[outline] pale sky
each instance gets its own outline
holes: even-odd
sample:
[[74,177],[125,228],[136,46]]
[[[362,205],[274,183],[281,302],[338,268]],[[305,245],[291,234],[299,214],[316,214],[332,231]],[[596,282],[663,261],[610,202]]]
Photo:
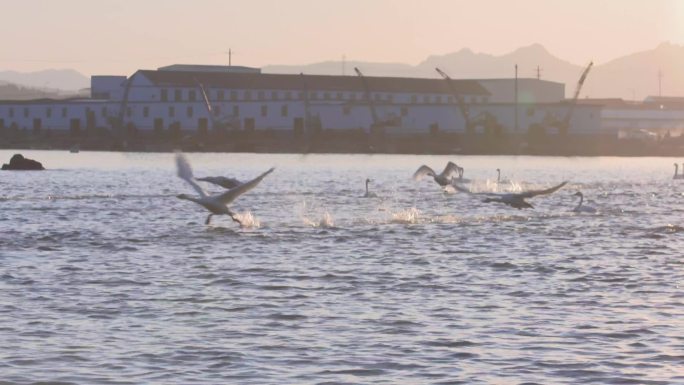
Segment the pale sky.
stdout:
[[228,48],[233,49],[233,65],[260,66],[272,64],[304,64],[341,59],[378,62],[398,62],[415,65],[431,55],[451,53],[466,47],[478,52],[500,55],[534,43],[540,43],[557,57],[581,65],[592,59],[598,64],[638,51],[652,49],[664,41],[684,45],[684,0],[243,0],[117,0],[0,0],[3,17],[0,23],[0,70],[32,71],[51,68],[73,68],[86,75],[101,74],[127,75],[138,69],[152,69],[173,63],[228,64]]

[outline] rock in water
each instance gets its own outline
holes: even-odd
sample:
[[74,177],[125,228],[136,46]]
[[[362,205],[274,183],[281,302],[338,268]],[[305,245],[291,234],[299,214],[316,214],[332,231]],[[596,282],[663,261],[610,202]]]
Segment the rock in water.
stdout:
[[37,161],[31,159],[25,158],[20,154],[14,154],[10,160],[9,164],[2,164],[2,170],[43,170],[45,169],[41,163]]

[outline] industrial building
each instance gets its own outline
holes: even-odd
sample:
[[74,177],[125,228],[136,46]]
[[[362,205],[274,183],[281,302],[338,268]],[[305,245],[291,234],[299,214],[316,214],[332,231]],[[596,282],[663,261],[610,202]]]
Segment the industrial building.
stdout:
[[78,132],[85,130],[120,129],[143,131],[179,130],[193,132],[205,132],[216,129],[233,130],[262,130],[303,132],[309,130],[358,130],[369,132],[380,130],[387,134],[426,134],[436,132],[463,133],[467,132],[482,133],[493,128],[504,133],[525,134],[535,127],[550,135],[566,129],[569,134],[590,134],[617,135],[618,131],[628,129],[651,129],[664,126],[680,127],[684,118],[684,108],[673,111],[664,106],[657,109],[605,101],[566,100],[564,84],[538,79],[480,79],[464,80],[414,78],[368,77],[357,71],[357,76],[341,76],[274,74],[264,74],[257,68],[230,66],[182,65],[177,64],[153,70],[140,70],[129,76],[92,76],[91,81],[91,97],[86,99],[14,101],[0,101],[0,129],[9,128],[38,131],[45,129]]

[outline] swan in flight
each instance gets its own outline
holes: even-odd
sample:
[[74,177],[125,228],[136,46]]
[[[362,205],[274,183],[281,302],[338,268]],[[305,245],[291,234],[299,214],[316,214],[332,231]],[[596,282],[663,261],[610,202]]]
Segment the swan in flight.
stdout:
[[229,215],[232,220],[242,225],[240,221],[228,207],[228,205],[240,196],[257,186],[264,178],[275,169],[271,168],[257,177],[249,181],[232,188],[222,193],[213,195],[209,195],[198,185],[193,176],[193,173],[189,163],[182,153],[177,153],[176,157],[177,173],[179,177],[187,182],[198,193],[199,197],[195,197],[184,194],[177,195],[178,198],[194,202],[206,208],[210,212],[204,224],[209,224],[213,215]]
[[376,198],[377,196],[377,194],[369,191],[369,184],[372,180],[368,178],[365,181],[365,189],[366,187],[365,193],[363,196],[363,197],[368,198]]
[[595,213],[598,211],[594,208],[589,206],[583,206],[583,202],[584,198],[583,194],[581,191],[577,191],[573,196],[578,196],[580,197],[580,201],[578,205],[573,209],[573,212],[582,213]]
[[416,171],[413,175],[413,179],[417,181],[422,179],[425,176],[432,176],[437,184],[438,183],[441,187],[446,187],[450,185],[453,179],[453,174],[458,172],[461,177],[463,175],[460,167],[453,162],[449,161],[443,171],[439,174],[435,173],[435,171],[429,167],[425,165],[421,165]]
[[674,179],[684,179],[684,162],[683,164],[682,173],[680,174],[678,173],[678,169],[679,167],[677,163],[674,163],[675,171],[673,178]]
[[484,203],[495,202],[502,203],[518,209],[529,208],[533,208],[533,206],[524,200],[537,196],[551,194],[564,186],[569,182],[565,181],[557,185],[548,189],[538,190],[531,190],[518,193],[473,193],[469,190],[457,184],[453,184],[454,188],[459,191],[468,193],[472,195],[480,195],[485,196]]
[[195,180],[206,182],[223,187],[223,188],[230,189],[235,187],[243,183],[234,178],[230,178],[221,176],[207,176],[209,177],[198,178]]

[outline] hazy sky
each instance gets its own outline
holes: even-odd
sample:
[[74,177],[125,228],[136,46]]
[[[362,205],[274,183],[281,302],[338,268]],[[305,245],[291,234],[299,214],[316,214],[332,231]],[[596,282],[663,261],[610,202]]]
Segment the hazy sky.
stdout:
[[233,65],[261,66],[271,64],[302,64],[346,58],[351,60],[416,64],[432,54],[447,54],[467,47],[477,52],[502,54],[533,43],[542,43],[552,54],[576,64],[583,64],[592,59],[599,64],[629,53],[654,48],[662,41],[684,44],[684,0],[278,0],[141,0],[137,1],[91,0],[0,0],[3,16],[0,25],[0,70],[31,71],[50,68],[73,68],[85,74],[129,74],[140,68],[151,69],[174,63],[228,64],[227,50],[233,48]]

